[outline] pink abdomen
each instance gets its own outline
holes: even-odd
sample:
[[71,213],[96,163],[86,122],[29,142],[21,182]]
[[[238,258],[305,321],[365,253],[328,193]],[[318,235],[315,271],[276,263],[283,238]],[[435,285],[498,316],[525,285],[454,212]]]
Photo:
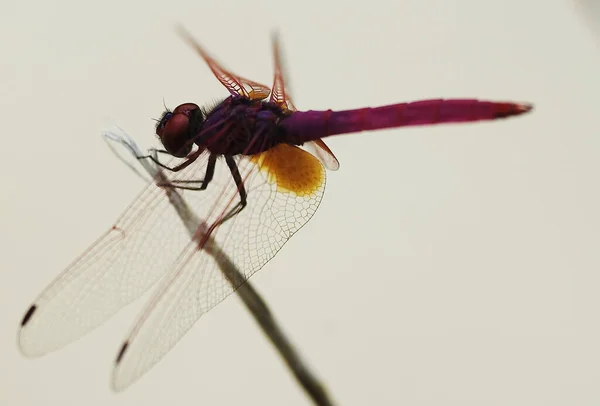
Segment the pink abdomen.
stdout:
[[296,112],[282,121],[281,125],[294,141],[305,142],[333,135],[380,129],[410,126],[465,122],[497,119],[521,114],[531,110],[531,105],[506,102],[494,102],[469,99],[436,99],[390,105],[373,108],[368,108],[340,111],[314,111]]

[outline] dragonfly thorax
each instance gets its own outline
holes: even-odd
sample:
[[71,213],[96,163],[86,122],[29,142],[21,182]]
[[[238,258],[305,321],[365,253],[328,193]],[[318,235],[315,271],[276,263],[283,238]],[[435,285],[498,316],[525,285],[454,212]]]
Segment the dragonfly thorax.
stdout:
[[253,155],[267,150],[286,141],[285,133],[280,124],[283,118],[289,115],[275,104],[259,100],[253,100],[243,97],[229,97],[209,112],[206,111],[202,129],[195,138],[195,142],[200,148],[204,148],[216,154],[229,155]]

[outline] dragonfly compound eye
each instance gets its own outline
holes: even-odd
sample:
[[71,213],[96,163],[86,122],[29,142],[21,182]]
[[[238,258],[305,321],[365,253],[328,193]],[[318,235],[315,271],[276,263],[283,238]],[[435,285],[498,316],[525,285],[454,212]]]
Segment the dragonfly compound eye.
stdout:
[[156,132],[166,150],[173,156],[182,158],[188,155],[192,148],[193,142],[193,135],[196,129],[190,128],[190,120],[191,116],[196,114],[199,110],[198,106],[192,103],[188,103],[178,106],[172,113],[166,112],[157,127]]

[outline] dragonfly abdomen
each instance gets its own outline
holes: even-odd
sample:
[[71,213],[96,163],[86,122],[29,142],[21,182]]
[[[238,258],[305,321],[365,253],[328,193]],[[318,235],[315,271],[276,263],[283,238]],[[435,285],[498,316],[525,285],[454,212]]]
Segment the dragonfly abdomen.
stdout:
[[521,114],[530,110],[531,106],[523,104],[484,101],[472,99],[435,99],[375,107],[340,111],[314,111],[296,112],[284,120],[281,125],[293,140],[299,143],[322,138],[333,135],[397,127],[466,122],[497,119]]

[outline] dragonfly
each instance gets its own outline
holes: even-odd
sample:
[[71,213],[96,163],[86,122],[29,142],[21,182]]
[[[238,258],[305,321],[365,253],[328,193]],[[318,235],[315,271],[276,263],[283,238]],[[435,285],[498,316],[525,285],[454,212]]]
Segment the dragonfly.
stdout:
[[[277,35],[273,35],[274,78],[272,88],[227,71],[184,29],[180,28],[179,34],[197,52],[229,94],[223,101],[207,109],[189,101],[163,113],[156,126],[156,133],[164,148],[137,158],[151,160],[167,174],[163,183],[147,185],[116,222],[76,259],[36,298],[23,317],[19,333],[19,348],[25,356],[37,357],[61,348],[94,330],[121,309],[143,295],[158,284],[119,349],[112,372],[112,389],[121,391],[139,379],[168,353],[203,315],[221,302],[273,258],[289,239],[313,217],[323,197],[327,170],[339,170],[339,161],[322,139],[335,135],[412,126],[492,120],[521,115],[532,110],[531,104],[473,99],[437,99],[338,111],[297,111],[285,86],[285,74]],[[200,238],[191,238],[170,204],[168,191],[173,189],[180,191],[207,226]],[[206,253],[208,237],[219,245],[244,277],[237,281],[227,280],[219,270],[218,259]]]

